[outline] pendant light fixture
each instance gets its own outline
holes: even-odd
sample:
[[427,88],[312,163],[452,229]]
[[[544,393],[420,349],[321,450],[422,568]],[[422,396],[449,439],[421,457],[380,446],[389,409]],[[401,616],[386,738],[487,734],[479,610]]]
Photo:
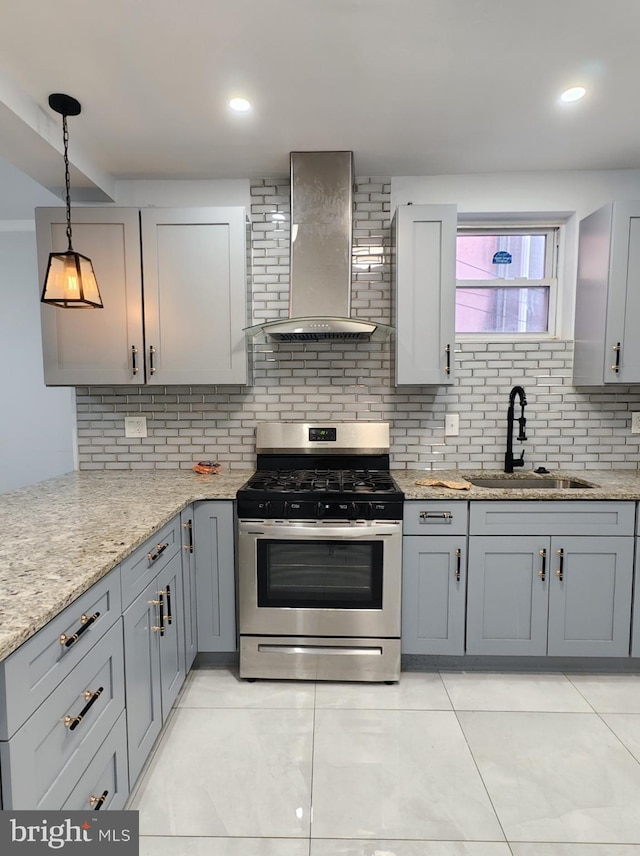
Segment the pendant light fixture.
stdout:
[[56,112],[62,115],[66,198],[66,234],[69,248],[64,252],[50,253],[41,302],[64,308],[103,308],[103,305],[91,260],[72,249],[72,239],[70,189],[70,174],[69,170],[67,117],[81,114],[81,105],[77,100],[65,94],[55,93],[49,96],[49,106]]

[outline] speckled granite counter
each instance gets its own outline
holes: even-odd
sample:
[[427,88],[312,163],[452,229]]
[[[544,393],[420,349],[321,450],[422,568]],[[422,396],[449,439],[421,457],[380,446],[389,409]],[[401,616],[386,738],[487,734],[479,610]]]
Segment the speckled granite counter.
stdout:
[[[574,479],[589,483],[593,487],[582,489],[523,489],[518,487],[518,479],[535,475],[531,470],[518,472],[508,477],[499,470],[453,470],[447,471],[397,470],[393,469],[392,475],[404,493],[407,500],[453,499],[468,500],[626,500],[640,501],[640,471],[574,470],[555,470],[547,477]],[[474,486],[469,490],[458,490],[441,487],[428,487],[415,485],[416,480],[424,478],[461,479],[502,476],[513,479],[514,488],[487,488]],[[535,476],[543,480],[545,476]]]
[[[197,475],[190,471],[162,471],[109,472],[105,471],[73,473],[0,496],[0,660],[13,651],[191,502],[204,499],[234,499],[238,488],[252,475],[250,470],[225,471],[217,475]],[[580,479],[593,484],[593,488],[582,490],[539,490],[474,488],[463,491],[414,485],[417,479],[427,477],[451,478],[500,475],[500,471],[455,471],[393,470],[393,475],[409,500],[449,499],[470,500],[558,500],[640,500],[640,474],[634,471],[556,471],[553,475]],[[515,480],[531,472],[514,474]]]
[[165,471],[105,472],[80,472],[72,473],[0,496],[0,659],[4,658],[38,630],[191,502],[203,499],[234,499],[237,489],[251,476],[251,470],[224,471],[217,475],[197,475],[190,471]]

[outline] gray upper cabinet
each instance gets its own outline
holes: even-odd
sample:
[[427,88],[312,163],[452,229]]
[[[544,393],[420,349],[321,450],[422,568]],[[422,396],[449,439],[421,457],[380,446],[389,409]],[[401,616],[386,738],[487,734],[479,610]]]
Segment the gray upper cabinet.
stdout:
[[575,329],[574,385],[594,385],[640,383],[640,340],[637,334],[637,320],[640,314],[640,202],[616,202],[600,208],[580,222]]
[[[143,322],[139,214],[137,209],[109,208],[76,208],[73,212],[73,247],[92,260],[104,305],[103,309],[63,309],[41,304],[41,316],[45,383],[49,385],[124,384],[144,384],[143,355]],[[65,250],[67,246],[65,208],[37,208],[36,225],[40,289],[43,285],[50,252]],[[134,372],[136,358],[139,371]]]
[[397,385],[443,385],[453,383],[454,373],[455,261],[457,222],[456,205],[404,205],[397,208],[392,223],[393,322],[395,326],[395,381]]
[[[105,307],[101,310],[65,310],[45,305],[41,307],[45,380],[48,385],[125,384],[246,384],[248,379],[246,336],[248,290],[245,213],[243,208],[146,209],[100,208],[76,208],[73,214],[74,245],[92,260]],[[64,208],[36,209],[36,224],[40,281],[44,279],[49,253],[66,247]]]

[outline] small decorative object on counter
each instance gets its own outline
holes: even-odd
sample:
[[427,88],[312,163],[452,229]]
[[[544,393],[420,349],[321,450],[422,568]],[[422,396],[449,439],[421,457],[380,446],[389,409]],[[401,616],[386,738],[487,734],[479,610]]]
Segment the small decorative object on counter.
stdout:
[[458,480],[431,478],[422,478],[415,481],[415,484],[420,486],[439,487],[443,487],[458,490],[470,490],[473,484],[463,479]]
[[193,466],[193,470],[197,473],[202,474],[215,474],[219,473],[221,469],[221,465],[219,463],[210,461],[201,461]]

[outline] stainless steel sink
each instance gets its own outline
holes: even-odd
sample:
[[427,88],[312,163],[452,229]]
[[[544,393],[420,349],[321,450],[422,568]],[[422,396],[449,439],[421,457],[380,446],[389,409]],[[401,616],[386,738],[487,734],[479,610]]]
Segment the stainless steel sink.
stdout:
[[471,477],[467,479],[470,483],[478,487],[508,489],[522,489],[531,490],[544,489],[551,490],[584,489],[593,488],[592,484],[575,479],[568,478],[522,477],[496,476],[498,477],[476,478]]

